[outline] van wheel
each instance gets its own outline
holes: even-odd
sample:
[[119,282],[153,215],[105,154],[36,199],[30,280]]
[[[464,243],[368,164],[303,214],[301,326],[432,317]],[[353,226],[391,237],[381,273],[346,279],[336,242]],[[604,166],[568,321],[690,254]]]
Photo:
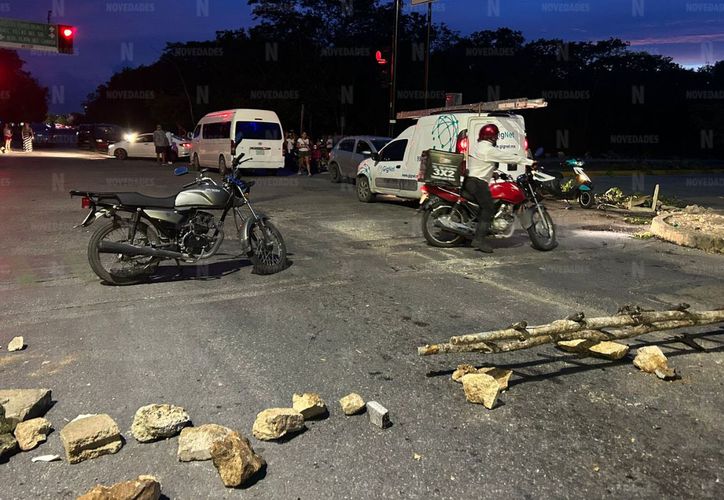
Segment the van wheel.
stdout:
[[223,155],[219,157],[218,166],[218,168],[220,175],[225,176],[227,173],[227,168],[225,159]]
[[357,194],[359,201],[367,203],[374,201],[375,195],[372,193],[368,177],[362,175],[357,178],[356,188]]
[[191,162],[191,170],[194,171],[199,171],[200,167],[199,159],[197,154],[195,153],[194,152]]
[[122,149],[117,149],[114,153],[115,157],[120,160],[125,160],[127,157],[128,156],[126,150]]
[[340,183],[341,181],[341,174],[338,165],[335,163],[333,163],[329,165],[328,169],[330,176],[330,181],[333,183]]

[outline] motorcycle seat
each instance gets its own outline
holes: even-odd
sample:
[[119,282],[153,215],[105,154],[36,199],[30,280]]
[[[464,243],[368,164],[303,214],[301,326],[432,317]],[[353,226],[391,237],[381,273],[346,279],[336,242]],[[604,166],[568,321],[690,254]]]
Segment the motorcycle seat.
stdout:
[[105,202],[113,204],[117,204],[113,200],[117,200],[122,205],[130,207],[141,207],[164,208],[174,208],[176,195],[168,197],[152,197],[136,192],[119,192],[117,193],[110,194],[106,197],[99,198],[99,202]]

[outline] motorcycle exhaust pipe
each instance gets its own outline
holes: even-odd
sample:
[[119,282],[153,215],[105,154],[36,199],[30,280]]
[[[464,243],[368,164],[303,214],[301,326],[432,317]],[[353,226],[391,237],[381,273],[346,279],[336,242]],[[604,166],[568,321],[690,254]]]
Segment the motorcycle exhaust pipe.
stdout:
[[186,259],[189,257],[181,253],[149,247],[141,247],[123,243],[101,241],[98,245],[99,252],[104,253],[109,253],[120,254],[130,256],[146,256],[159,257],[171,259]]
[[452,222],[445,223],[438,219],[434,223],[435,226],[446,231],[468,237],[474,236],[474,230],[467,226],[463,224]]

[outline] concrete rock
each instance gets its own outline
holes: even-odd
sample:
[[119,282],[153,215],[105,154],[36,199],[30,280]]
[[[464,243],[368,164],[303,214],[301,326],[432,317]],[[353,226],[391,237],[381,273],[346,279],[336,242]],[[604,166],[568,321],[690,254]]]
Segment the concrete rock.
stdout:
[[639,348],[633,362],[636,367],[645,372],[650,373],[655,373],[657,369],[663,372],[668,370],[668,361],[666,357],[658,346],[644,346],[646,347]]
[[512,370],[508,370],[495,367],[482,367],[477,370],[477,373],[486,374],[492,376],[498,383],[500,390],[508,390],[509,381],[512,375]]
[[596,344],[596,342],[591,340],[585,339],[573,339],[575,340],[558,341],[556,344],[557,347],[567,352],[578,353],[587,352],[590,347]]
[[51,389],[9,389],[7,390],[0,390],[0,405],[4,406],[5,415],[5,419],[11,423],[13,430],[19,422],[32,418],[42,417],[51,406]]
[[289,433],[297,432],[304,428],[304,418],[302,414],[292,408],[272,408],[260,412],[257,416],[253,426],[253,434],[257,439],[266,440],[273,440],[278,439]]
[[236,432],[232,432],[224,438],[213,442],[211,450],[211,454],[214,466],[217,468],[223,483],[227,487],[237,487],[244,484],[266,464],[263,458],[255,453],[248,440]]
[[4,434],[0,434],[0,461],[4,460],[18,451],[18,444],[14,436],[8,432]]
[[491,409],[494,407],[500,390],[500,386],[494,377],[487,374],[479,373],[465,375],[462,379],[463,387],[467,401],[478,404],[483,404],[486,408]]
[[216,424],[205,424],[198,427],[187,427],[182,430],[179,437],[177,456],[179,461],[202,461],[211,459],[211,449],[214,442],[222,440],[232,433],[232,429]]
[[457,382],[461,382],[462,376],[473,373],[477,373],[477,368],[472,365],[468,364],[459,364],[452,375],[452,380]]
[[131,432],[135,439],[140,442],[148,442],[171,437],[179,433],[185,427],[191,424],[190,417],[183,408],[167,404],[150,404],[142,407],[138,409],[134,417]]
[[369,401],[366,405],[368,415],[370,423],[380,428],[385,428],[391,425],[389,416],[389,412],[384,406],[379,403],[375,401]]
[[301,395],[295,393],[293,396],[293,409],[294,409],[302,414],[305,420],[307,420],[324,416],[328,413],[326,405],[318,393],[305,393]]
[[365,407],[365,402],[359,394],[355,393],[351,393],[344,397],[339,400],[343,412],[347,415],[351,415],[356,414],[362,411]]
[[618,360],[626,356],[629,350],[629,346],[624,344],[610,341],[602,341],[595,344],[588,348],[589,353],[595,356],[613,360]]
[[24,338],[21,336],[17,336],[12,339],[9,344],[7,348],[9,352],[19,351],[23,349],[25,346],[24,342]]
[[66,459],[72,464],[103,455],[116,453],[122,448],[122,442],[120,432],[117,423],[107,414],[97,414],[74,420],[65,426],[60,432],[61,441],[65,449]]
[[119,483],[109,486],[97,485],[86,493],[80,496],[77,500],[159,500],[161,493],[161,485],[155,477],[143,475],[134,480]]
[[14,435],[21,450],[26,451],[31,450],[41,443],[46,441],[47,435],[52,427],[50,421],[44,418],[35,418],[20,423],[15,427]]

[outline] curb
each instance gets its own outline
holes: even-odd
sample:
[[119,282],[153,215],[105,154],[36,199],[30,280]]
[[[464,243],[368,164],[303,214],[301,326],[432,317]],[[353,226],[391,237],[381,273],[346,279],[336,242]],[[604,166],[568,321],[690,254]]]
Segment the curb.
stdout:
[[700,249],[704,251],[724,254],[724,238],[713,236],[709,234],[673,226],[666,221],[674,214],[663,214],[656,217],[652,220],[650,232],[661,239],[683,246]]

